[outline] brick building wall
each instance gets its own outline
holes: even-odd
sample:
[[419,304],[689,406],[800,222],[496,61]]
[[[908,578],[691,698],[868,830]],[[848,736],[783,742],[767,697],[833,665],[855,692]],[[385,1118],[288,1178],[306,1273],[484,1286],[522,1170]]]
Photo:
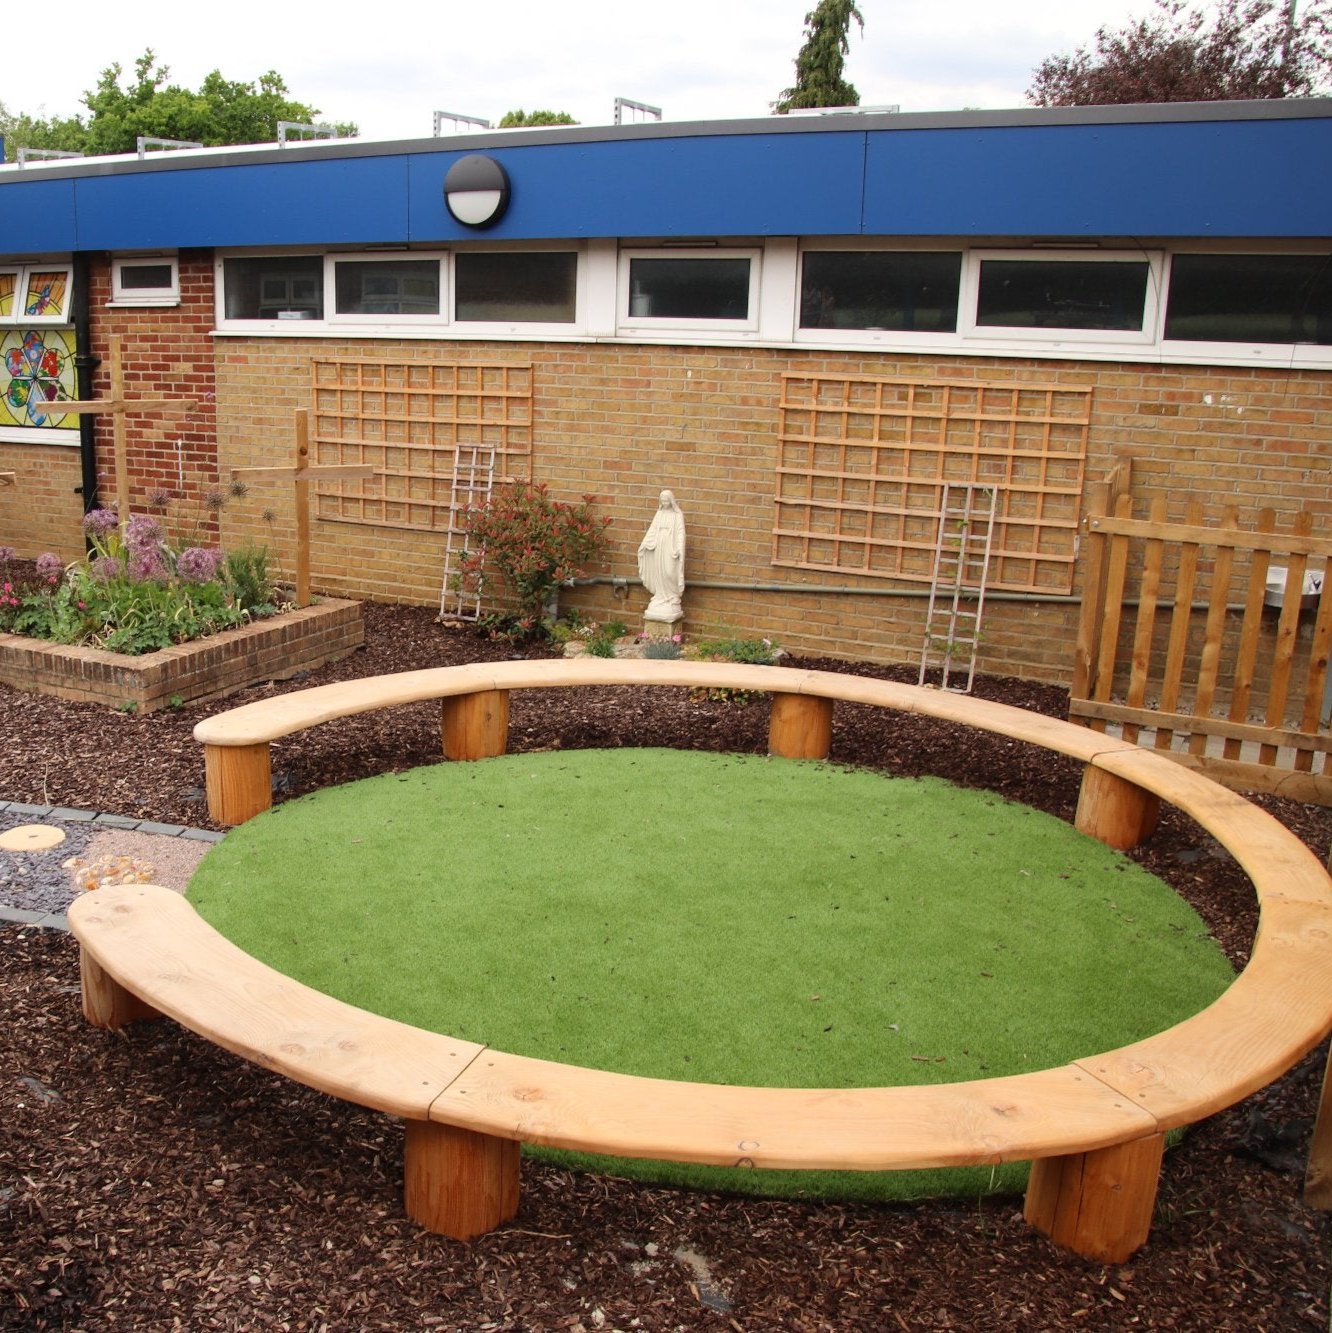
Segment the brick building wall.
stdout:
[[[222,476],[232,466],[288,462],[294,442],[292,413],[312,403],[311,362],[331,358],[513,363],[533,365],[532,475],[565,499],[591,491],[612,520],[609,574],[629,580],[628,597],[619,600],[608,585],[568,592],[567,603],[636,625],[647,597],[637,583],[635,549],[663,487],[674,490],[688,520],[687,631],[766,634],[795,652],[882,661],[918,659],[923,633],[926,589],[919,584],[774,566],[771,554],[780,383],[783,372],[1092,385],[1087,482],[1102,479],[1121,455],[1133,459],[1133,493],[1140,503],[1163,493],[1177,506],[1196,496],[1212,507],[1312,509],[1323,532],[1332,516],[1332,378],[1316,372],[973,357],[968,358],[612,344],[494,343],[225,337],[217,340],[217,442]],[[331,593],[431,605],[440,599],[444,534],[316,518],[311,536],[314,585]],[[1074,603],[1013,597],[988,602],[980,668],[1067,682],[1078,610]],[[228,542],[247,537],[270,544],[290,568],[292,513],[289,487],[259,486],[227,508],[222,525]]]
[[[126,420],[131,508],[163,512],[162,498],[171,498],[165,512],[176,539],[206,545],[217,541],[217,517],[203,500],[210,488],[217,486],[214,326],[214,279],[211,252],[186,250],[179,255],[180,305],[172,307],[111,306],[111,265],[93,264],[90,289],[92,344],[102,363],[94,373],[94,398],[110,397],[109,338],[121,338],[124,391],[128,398],[193,399],[196,405],[190,411],[158,414],[129,413]],[[96,448],[99,503],[109,508],[116,499],[113,423],[109,415],[96,417]]]

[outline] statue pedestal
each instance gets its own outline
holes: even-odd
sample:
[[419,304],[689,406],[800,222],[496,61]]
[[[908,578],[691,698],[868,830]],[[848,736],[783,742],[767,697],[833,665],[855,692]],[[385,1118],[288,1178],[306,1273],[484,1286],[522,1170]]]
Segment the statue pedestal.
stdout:
[[683,616],[668,621],[645,618],[643,624],[643,638],[650,640],[658,639],[665,640],[673,639],[682,634],[683,626]]

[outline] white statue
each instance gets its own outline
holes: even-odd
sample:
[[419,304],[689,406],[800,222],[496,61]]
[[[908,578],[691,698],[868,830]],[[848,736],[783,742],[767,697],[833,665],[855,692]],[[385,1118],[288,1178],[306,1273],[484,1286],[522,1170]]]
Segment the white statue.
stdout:
[[637,551],[640,580],[653,596],[644,614],[645,619],[670,623],[680,620],[683,615],[681,598],[684,590],[685,523],[684,516],[671,490],[663,490],[660,494],[659,507]]

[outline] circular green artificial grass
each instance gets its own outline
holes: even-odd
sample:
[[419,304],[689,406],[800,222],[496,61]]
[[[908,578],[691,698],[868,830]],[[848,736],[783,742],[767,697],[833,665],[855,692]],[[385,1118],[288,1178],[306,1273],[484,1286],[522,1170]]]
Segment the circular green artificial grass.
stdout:
[[[963,1081],[1055,1066],[1153,1034],[1208,1005],[1234,976],[1194,911],[1156,878],[1060,821],[983,792],[816,763],[681,751],[628,749],[539,753],[464,764],[442,764],[329,789],[279,807],[234,830],[202,862],[188,893],[201,915],[248,952],[301,981],[373,1012],[522,1054],[646,1076],[772,1086],[837,1087]],[[646,1179],[761,1192],[877,1199],[1020,1188],[1026,1167],[899,1173],[750,1172],[667,1163],[614,1161],[614,1170]],[[606,1168],[608,1160],[541,1150],[542,1155]]]

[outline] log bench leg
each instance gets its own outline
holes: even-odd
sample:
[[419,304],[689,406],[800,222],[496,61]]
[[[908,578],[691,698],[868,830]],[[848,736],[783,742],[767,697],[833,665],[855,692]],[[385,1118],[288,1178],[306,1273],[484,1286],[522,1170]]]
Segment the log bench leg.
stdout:
[[444,758],[451,760],[472,760],[502,755],[506,752],[509,717],[509,692],[502,690],[489,690],[451,697],[442,700],[441,729]]
[[102,1029],[116,1030],[135,1020],[159,1017],[159,1012],[117,982],[91,956],[85,947],[80,952],[80,975],[83,1013],[89,1023]]
[[1305,1202],[1309,1207],[1332,1211],[1332,1052],[1330,1052],[1309,1154],[1304,1195]]
[[205,745],[206,792],[209,815],[217,822],[228,825],[237,825],[270,808],[272,803],[270,746],[266,741],[257,744],[241,746]]
[[409,1120],[405,1122],[406,1134],[404,1201],[408,1217],[428,1230],[463,1241],[494,1229],[514,1216],[519,1206],[519,1142],[433,1122]]
[[1060,1246],[1101,1263],[1116,1264],[1126,1261],[1147,1239],[1154,1210],[1159,1175],[1164,1149],[1164,1135],[1159,1134],[1091,1152],[1034,1160],[1023,1213],[1028,1223]]
[[833,709],[833,700],[816,696],[790,693],[775,693],[772,697],[769,731],[768,754],[780,757],[799,759],[827,759],[830,750]]
[[1085,765],[1074,825],[1080,831],[1118,850],[1124,851],[1133,848],[1153,832],[1159,820],[1160,797],[1104,769],[1090,763]]

